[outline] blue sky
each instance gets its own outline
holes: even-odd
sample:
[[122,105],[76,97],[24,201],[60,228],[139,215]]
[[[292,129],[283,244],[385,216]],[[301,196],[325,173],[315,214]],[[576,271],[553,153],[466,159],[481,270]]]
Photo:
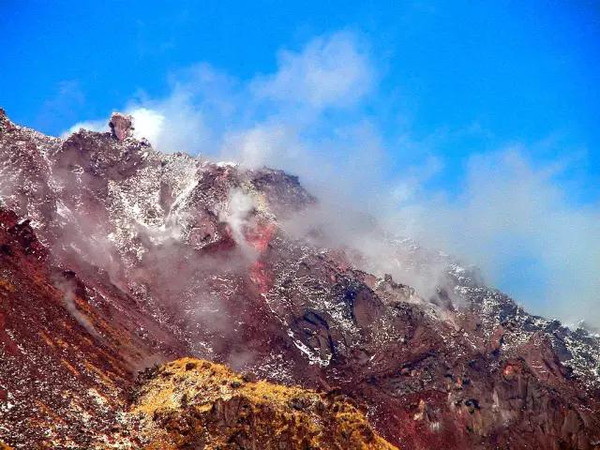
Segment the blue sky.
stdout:
[[[350,156],[360,163],[345,165],[340,185],[352,192],[374,184],[378,196],[394,191],[400,218],[415,225],[410,231],[483,266],[496,284],[546,313],[548,298],[559,292],[566,312],[575,270],[591,275],[600,272],[600,262],[594,254],[600,196],[600,6],[596,1],[400,2],[309,1],[296,2],[254,1],[165,2],[157,1],[56,2],[7,0],[0,2],[0,28],[4,37],[0,61],[0,104],[14,121],[57,136],[78,122],[105,119],[113,110],[143,108],[166,116],[165,124],[186,122],[179,134],[189,140],[189,150],[223,156],[257,158],[255,143],[267,139],[273,150],[257,160],[309,176],[305,167],[327,166]],[[581,309],[598,304],[592,293],[598,282],[585,281]],[[459,239],[441,222],[468,229]],[[465,250],[475,238],[485,242],[479,251]],[[319,78],[320,86],[305,82],[330,70],[332,78]],[[502,213],[499,217],[487,209],[491,198]],[[376,175],[361,178],[365,162]],[[311,158],[298,165],[298,153],[311,153]],[[337,97],[322,93],[341,85]],[[352,176],[362,181],[352,186],[343,183]],[[560,259],[569,261],[570,269],[560,268]],[[283,160],[278,153],[296,149]],[[162,145],[185,145],[162,139]],[[329,172],[323,172],[320,179],[332,179]],[[539,256],[550,246],[551,256]]]

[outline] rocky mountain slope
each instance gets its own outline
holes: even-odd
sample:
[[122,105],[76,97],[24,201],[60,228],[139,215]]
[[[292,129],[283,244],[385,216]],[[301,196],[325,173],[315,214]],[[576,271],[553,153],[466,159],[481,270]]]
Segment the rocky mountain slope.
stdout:
[[[182,154],[163,154],[131,136],[131,124],[127,117],[114,115],[109,133],[80,131],[65,139],[52,138],[14,124],[0,111],[0,359],[0,439],[17,448],[56,447],[125,446],[130,436],[111,443],[123,413],[128,410],[138,371],[186,355],[218,362],[274,383],[345,395],[365,410],[372,427],[391,443],[403,448],[600,448],[600,339],[583,330],[572,331],[557,322],[529,315],[504,294],[485,286],[474,271],[441,254],[421,248],[410,240],[385,235],[374,224],[367,232],[387,250],[380,258],[400,268],[393,277],[379,272],[371,257],[353,248],[330,245],[316,225],[300,233],[289,225],[300,222],[319,204],[293,177],[275,169],[247,170],[232,163],[216,163]],[[416,273],[426,278],[431,267],[443,268],[432,292],[417,291],[408,285]],[[188,421],[190,412],[181,408],[176,422]]]

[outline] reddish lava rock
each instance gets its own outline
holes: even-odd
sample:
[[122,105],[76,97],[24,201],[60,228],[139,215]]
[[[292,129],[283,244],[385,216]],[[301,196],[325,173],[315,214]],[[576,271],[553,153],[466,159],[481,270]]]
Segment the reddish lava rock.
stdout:
[[131,116],[124,115],[119,113],[113,113],[110,120],[109,125],[114,136],[117,140],[122,141],[127,138],[131,136],[133,128],[133,120]]
[[[0,361],[0,440],[14,447],[107,448],[110,440],[136,447],[135,430],[127,437],[119,413],[128,409],[136,372],[185,354],[221,363],[276,383],[343,394],[364,411],[374,429],[395,446],[414,449],[540,448],[547,449],[592,449],[600,446],[600,339],[584,330],[571,330],[556,322],[527,314],[507,296],[482,284],[476,272],[405,239],[389,239],[370,220],[350,215],[371,239],[379,239],[384,257],[407,263],[392,276],[373,272],[367,257],[354,248],[331,249],[322,226],[304,227],[318,201],[303,189],[297,178],[274,169],[246,170],[230,163],[216,163],[182,154],[161,155],[144,142],[131,138],[131,120],[114,114],[111,133],[80,131],[63,140],[17,126],[0,113]],[[426,276],[430,267],[444,267],[435,293],[425,299],[408,284],[413,273]]]

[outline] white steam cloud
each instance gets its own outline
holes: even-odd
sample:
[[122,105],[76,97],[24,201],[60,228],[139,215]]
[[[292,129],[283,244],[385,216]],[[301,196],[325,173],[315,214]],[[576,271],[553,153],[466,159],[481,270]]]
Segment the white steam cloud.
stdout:
[[260,97],[316,109],[322,109],[330,107],[345,107],[356,103],[370,90],[373,79],[372,69],[366,60],[366,55],[359,50],[357,40],[351,33],[339,33],[329,38],[318,38],[310,42],[300,54],[287,51],[280,52],[278,71],[273,75],[257,78],[252,84],[253,91]]
[[594,324],[600,324],[600,232],[600,209],[596,207],[577,206],[570,202],[559,180],[563,168],[559,166],[535,167],[523,156],[523,149],[512,149],[471,158],[467,171],[464,188],[456,200],[433,196],[415,203],[393,216],[392,222],[408,228],[407,232],[421,241],[464,257],[477,264],[490,279],[500,284],[518,299],[529,303],[535,312],[559,317],[568,323],[575,323],[582,319]]
[[228,225],[234,240],[240,247],[245,256],[252,260],[258,255],[254,248],[250,245],[246,239],[246,229],[248,226],[248,220],[251,212],[256,208],[253,200],[249,195],[238,189],[233,189],[229,194],[227,203],[224,210],[222,210],[219,219]]
[[73,317],[88,333],[97,338],[102,339],[102,337],[95,328],[89,318],[76,307],[75,284],[73,280],[61,279],[57,279],[54,284],[56,288],[62,292],[64,305],[67,310]]
[[[578,205],[570,199],[568,188],[560,183],[561,166],[540,167],[528,159],[529,150],[524,146],[471,157],[460,192],[436,192],[428,188],[428,180],[444,168],[443,155],[428,156],[399,175],[390,176],[388,168],[392,155],[410,151],[416,143],[409,140],[386,142],[386,136],[362,106],[377,90],[378,72],[362,37],[348,31],[316,38],[298,51],[285,50],[279,53],[277,70],[270,74],[260,74],[249,80],[236,80],[203,63],[171,75],[169,96],[157,99],[142,95],[125,105],[125,111],[135,117],[136,136],[147,138],[157,149],[168,152],[182,150],[222,159],[232,159],[251,169],[265,165],[283,169],[300,176],[304,185],[326,204],[336,204],[336,212],[322,217],[339,231],[339,238],[374,257],[386,254],[380,245],[361,238],[338,211],[346,206],[374,214],[393,233],[413,237],[428,247],[443,249],[481,267],[491,283],[506,289],[533,312],[557,317],[570,323],[584,318],[599,326],[600,258],[600,205]],[[243,239],[242,226],[250,204],[232,192],[227,219],[236,240]],[[83,122],[71,127],[69,133],[81,127],[106,130],[107,118],[100,121]]]

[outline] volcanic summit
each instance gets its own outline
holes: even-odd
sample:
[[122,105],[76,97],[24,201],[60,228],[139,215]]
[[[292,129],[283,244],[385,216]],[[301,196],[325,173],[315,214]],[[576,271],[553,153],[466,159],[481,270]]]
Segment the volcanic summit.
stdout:
[[[371,271],[367,256],[353,249],[330,245],[316,227],[300,234],[289,227],[319,205],[319,199],[303,188],[298,178],[276,169],[250,169],[183,153],[165,154],[132,135],[132,118],[115,112],[107,132],[80,130],[61,140],[15,124],[0,110],[0,441],[13,448],[322,448],[485,449],[489,448],[600,449],[600,338],[582,329],[571,330],[557,321],[531,315],[506,295],[482,282],[475,269],[406,238],[383,233],[374,222],[368,230],[406,270],[406,277]],[[410,286],[411,274],[434,266],[444,268],[431,295]]]

